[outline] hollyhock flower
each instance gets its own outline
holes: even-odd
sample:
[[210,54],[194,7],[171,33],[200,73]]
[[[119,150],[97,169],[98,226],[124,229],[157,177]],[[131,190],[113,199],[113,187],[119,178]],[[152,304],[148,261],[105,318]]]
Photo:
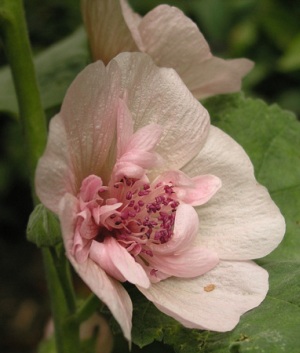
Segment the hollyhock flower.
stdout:
[[208,113],[189,91],[173,69],[158,68],[148,55],[140,53],[121,53],[106,66],[99,61],[86,67],[72,83],[64,99],[60,113],[51,120],[49,138],[45,152],[39,162],[36,175],[36,192],[46,207],[59,215],[67,256],[77,272],[96,295],[107,305],[122,328],[126,338],[130,340],[132,309],[130,297],[121,283],[127,281],[133,284],[162,311],[189,327],[221,331],[230,330],[236,325],[242,313],[260,304],[268,289],[268,276],[266,271],[249,260],[267,255],[279,244],[284,232],[284,220],[265,188],[256,183],[251,162],[241,147],[222,131],[210,125]]
[[92,54],[94,60],[101,60],[106,64],[119,53],[127,51],[139,51],[149,54],[158,66],[174,68],[187,86],[198,100],[213,95],[239,91],[241,87],[241,79],[253,68],[253,63],[246,59],[240,59],[226,60],[213,56],[205,39],[195,24],[178,9],[167,5],[159,5],[143,17],[133,12],[125,0],[82,0],[82,11],[90,43]]

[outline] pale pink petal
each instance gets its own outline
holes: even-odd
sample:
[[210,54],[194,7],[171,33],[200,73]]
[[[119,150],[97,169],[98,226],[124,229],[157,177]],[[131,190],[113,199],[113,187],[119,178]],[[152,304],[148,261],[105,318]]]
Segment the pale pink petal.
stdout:
[[136,150],[132,149],[132,150],[124,154],[120,162],[125,163],[130,163],[141,167],[144,169],[152,169],[160,164],[161,164],[161,160],[158,154],[137,149]]
[[162,133],[162,128],[160,125],[156,124],[150,124],[143,127],[136,131],[132,137],[128,146],[127,151],[129,151],[133,149],[138,149],[144,151],[151,151],[155,148],[161,137]]
[[177,194],[180,199],[184,202],[189,204],[193,206],[197,206],[202,205],[209,201],[221,187],[221,180],[217,177],[213,175],[204,175],[198,176],[193,178],[194,186],[193,188],[185,187],[187,188],[181,188]]
[[88,66],[78,75],[69,88],[63,102],[60,114],[51,120],[48,143],[45,152],[38,165],[36,175],[36,191],[44,205],[58,214],[58,205],[60,200],[66,192],[77,195],[83,180],[91,174],[102,175],[104,163],[108,155],[114,137],[118,102],[118,68],[112,64],[109,79],[103,64],[99,62]]
[[120,158],[125,152],[129,144],[133,134],[134,134],[132,117],[130,112],[126,104],[126,103],[123,99],[119,99],[118,111],[117,126],[117,158]]
[[127,105],[134,121],[134,131],[152,123],[160,125],[163,131],[162,136],[156,148],[156,152],[165,160],[164,169],[178,169],[188,162],[192,157],[196,155],[205,142],[209,126],[209,115],[205,109],[192,95],[175,72],[171,69],[159,69],[147,55],[140,53],[124,53],[119,55],[108,64],[108,71],[112,65],[118,65],[120,69],[122,77],[122,89],[123,95],[126,91]]
[[242,77],[254,67],[251,61],[244,59],[238,59],[226,61],[212,56],[210,49],[205,39],[194,22],[189,19],[183,12],[176,8],[166,5],[161,5],[156,7],[140,20],[133,20],[133,15],[131,11],[123,5],[123,12],[125,20],[140,51],[147,53],[152,57],[158,66],[163,67],[170,67],[175,69],[187,86],[198,99],[206,97],[215,94],[232,92],[240,90]]
[[255,65],[250,60],[243,58],[239,59],[225,60],[216,57],[212,57],[204,62],[200,63],[189,70],[182,77],[185,83],[197,99],[201,99],[218,94],[230,93],[239,91],[241,89],[242,79],[253,67]]
[[92,54],[94,60],[101,60],[106,64],[114,57],[121,52],[137,51],[137,47],[127,26],[124,20],[119,0],[103,0],[99,1],[95,0],[82,0],[82,8],[83,18],[85,23],[89,38]]
[[119,98],[119,70],[117,66],[112,65],[109,74],[102,62],[98,62],[89,65],[78,75],[69,88],[64,99],[61,109],[61,115],[66,133],[68,150],[72,163],[72,168],[76,176],[76,187],[78,190],[84,178],[92,174],[98,175],[102,177],[101,173],[115,135],[116,124]]
[[213,269],[207,273],[199,277],[191,279],[183,279],[172,277],[158,283],[153,284],[149,289],[138,288],[140,291],[162,311],[179,321],[185,326],[191,328],[196,328],[223,332],[232,330],[239,321],[240,316],[247,311],[259,305],[265,297],[268,290],[268,273],[262,268],[251,262],[229,262],[223,261]]
[[183,252],[190,248],[195,239],[196,238],[199,226],[199,222],[197,214],[193,207],[189,205],[185,204],[180,204],[177,209],[174,227],[174,233],[171,239],[167,242],[163,244],[155,245],[157,244],[149,244],[149,246],[154,253],[167,255],[176,252],[178,253]]
[[207,142],[197,157],[184,167],[183,171],[192,177],[202,173],[211,173],[219,177],[222,181],[222,187],[207,204],[197,207],[200,223],[199,234],[196,244],[216,250],[221,259],[245,260],[263,257],[276,248],[282,239],[285,231],[285,221],[279,210],[264,187],[258,184],[255,179],[252,164],[242,147],[219,129],[212,126]]
[[137,13],[135,13],[129,5],[127,0],[119,0],[121,7],[124,20],[127,26],[131,33],[133,39],[135,43],[140,51],[143,51],[143,44],[141,36],[138,28],[142,20],[142,16],[141,16]]
[[43,155],[40,159],[38,163],[35,178],[35,187],[37,195],[43,204],[49,209],[58,215],[59,207],[59,202],[66,192],[76,194],[75,183],[75,176],[73,171],[69,154],[65,129],[60,115],[56,115],[50,122],[50,131],[46,149]]
[[128,294],[121,284],[107,275],[95,262],[89,259],[85,262],[80,264],[75,260],[71,253],[73,235],[74,235],[77,210],[78,201],[75,197],[67,193],[60,203],[60,219],[63,237],[67,256],[78,274],[94,293],[106,304],[121,327],[125,337],[130,341],[131,340],[132,312],[132,303]]
[[148,277],[143,269],[140,264],[138,264],[125,248],[120,245],[113,237],[107,237],[102,243],[93,241],[90,251],[90,258],[96,262],[100,267],[113,277],[122,281],[128,280],[130,283],[137,284],[142,287],[148,288],[150,284]]
[[194,277],[199,276],[207,272],[213,268],[218,264],[219,260],[217,255],[214,251],[203,248],[197,247],[192,247],[186,251],[176,254],[154,256],[150,257],[152,256],[142,255],[150,265],[151,267],[171,276],[186,278],[190,278]]
[[115,280],[106,274],[96,263],[89,259],[84,264],[79,264],[70,258],[70,260],[77,273],[88,286],[99,298],[102,301],[106,304],[114,317],[120,325],[121,328],[126,339],[130,341],[131,339],[132,302],[127,292],[119,281]]

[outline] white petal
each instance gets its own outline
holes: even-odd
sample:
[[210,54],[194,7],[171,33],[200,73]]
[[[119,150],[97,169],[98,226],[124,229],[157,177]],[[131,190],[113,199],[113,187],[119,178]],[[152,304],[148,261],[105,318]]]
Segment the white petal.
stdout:
[[213,269],[202,276],[191,279],[169,278],[153,285],[147,290],[140,288],[138,289],[162,311],[179,321],[186,327],[204,329],[222,332],[232,330],[238,322],[241,315],[247,311],[259,305],[265,297],[268,289],[268,273],[262,268],[251,262],[229,262],[223,261]]
[[161,139],[157,146],[156,150],[165,160],[165,169],[178,169],[188,162],[192,157],[196,155],[205,142],[209,126],[209,115],[205,109],[192,95],[175,72],[171,69],[159,69],[147,55],[140,53],[122,53],[112,60],[108,66],[109,71],[112,65],[118,65],[120,69],[122,77],[122,89],[123,95],[127,97],[127,105],[132,115],[135,131],[151,123],[155,123],[161,126],[163,130]]
[[281,242],[285,229],[285,222],[279,210],[270,197],[268,191],[255,180],[252,164],[242,147],[220,130],[212,126],[207,142],[197,157],[184,167],[183,171],[192,177],[197,175],[210,173],[219,177],[222,182],[222,187],[207,204],[196,208],[199,216],[200,225],[199,234],[197,241],[198,245],[207,247],[216,251],[221,259],[241,260],[259,258],[264,256],[271,252]]

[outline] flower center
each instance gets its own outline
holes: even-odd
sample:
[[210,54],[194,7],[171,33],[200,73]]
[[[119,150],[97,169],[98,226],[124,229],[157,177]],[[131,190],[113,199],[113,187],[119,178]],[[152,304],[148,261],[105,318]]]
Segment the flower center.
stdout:
[[[126,248],[128,252],[135,256],[142,253],[152,256],[152,252],[148,247],[149,244],[163,244],[167,242],[172,238],[176,212],[179,203],[173,190],[172,183],[166,184],[159,183],[154,185],[138,180],[123,178],[121,181],[114,184],[110,193],[114,197],[107,200],[110,204],[114,199],[116,203],[121,202],[122,206],[112,212],[106,217],[102,217],[99,232],[100,239],[103,238],[103,234],[114,236],[122,246]],[[109,235],[106,230],[110,230]]]

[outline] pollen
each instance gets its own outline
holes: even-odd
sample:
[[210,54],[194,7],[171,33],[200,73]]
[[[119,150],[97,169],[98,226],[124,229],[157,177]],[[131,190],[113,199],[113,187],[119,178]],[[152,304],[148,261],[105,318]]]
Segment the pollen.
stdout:
[[204,289],[205,292],[209,292],[213,291],[216,287],[214,284],[209,284],[205,286]]

